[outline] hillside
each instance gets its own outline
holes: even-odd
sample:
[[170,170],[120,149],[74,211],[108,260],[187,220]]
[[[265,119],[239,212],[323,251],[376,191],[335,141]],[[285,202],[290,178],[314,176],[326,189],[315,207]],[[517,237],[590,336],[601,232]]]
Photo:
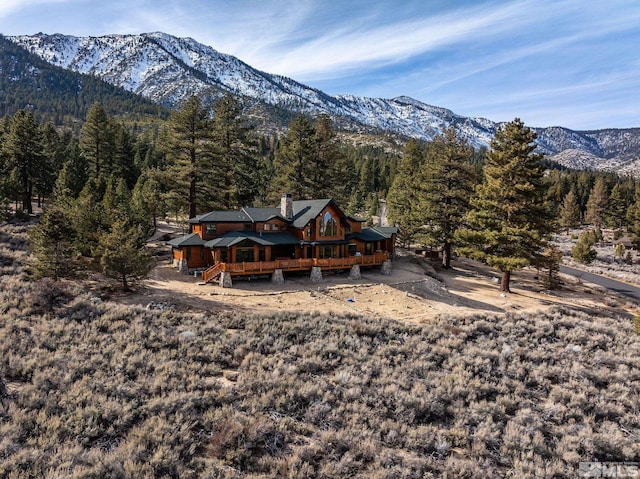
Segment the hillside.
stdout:
[[69,124],[84,120],[88,109],[93,103],[98,102],[112,115],[134,118],[163,116],[167,113],[165,109],[147,99],[104,81],[92,75],[79,74],[53,65],[32,54],[0,35],[0,114],[2,116],[12,115],[20,109],[31,109],[43,121],[51,121],[56,124]]
[[0,233],[0,375],[7,383],[9,395],[0,407],[0,476],[11,478],[70,477],[130,477],[232,478],[253,477],[332,478],[433,477],[573,477],[579,461],[637,461],[640,455],[637,383],[640,379],[640,342],[625,317],[564,309],[537,315],[441,317],[419,326],[352,315],[250,313],[239,308],[227,313],[194,313],[126,306],[100,299],[77,284],[31,279],[25,270],[25,226],[5,226]]
[[[270,121],[277,119],[286,122],[287,112],[312,114],[328,113],[344,128],[353,131],[381,132],[390,131],[403,136],[429,140],[448,126],[456,126],[474,147],[487,147],[499,123],[482,118],[467,118],[444,108],[429,105],[404,96],[388,99],[358,97],[351,95],[332,96],[288,78],[259,71],[236,58],[219,52],[190,38],[180,38],[158,32],[138,35],[108,35],[100,37],[76,37],[58,34],[11,37],[11,40],[51,63],[76,72],[94,75],[166,106],[174,107],[187,97],[196,93],[212,99],[226,90],[244,98],[247,103],[254,105],[257,117],[267,115]],[[575,131],[560,127],[536,128],[541,153],[552,155],[551,159],[570,167],[579,166],[585,153],[591,157],[594,168],[615,170],[640,157],[640,129]],[[552,157],[563,152],[563,156]]]

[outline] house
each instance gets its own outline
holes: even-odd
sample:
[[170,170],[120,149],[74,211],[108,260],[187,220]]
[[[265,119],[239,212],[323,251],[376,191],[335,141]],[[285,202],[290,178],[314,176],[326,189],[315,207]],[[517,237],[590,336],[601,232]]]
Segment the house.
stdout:
[[289,193],[282,195],[280,208],[254,208],[246,207],[236,211],[214,211],[189,219],[190,234],[169,241],[172,251],[174,265],[183,272],[202,270],[205,283],[219,278],[228,282],[231,276],[270,274],[282,275],[282,271],[296,271],[351,268],[356,265],[381,265],[393,256],[397,227],[363,227],[362,220],[346,215],[332,199],[294,201]]

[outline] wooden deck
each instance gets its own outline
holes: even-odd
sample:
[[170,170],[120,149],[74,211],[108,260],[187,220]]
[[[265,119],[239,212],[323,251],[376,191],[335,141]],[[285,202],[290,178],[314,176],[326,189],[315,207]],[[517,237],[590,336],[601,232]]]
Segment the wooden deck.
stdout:
[[325,270],[350,268],[354,265],[370,266],[381,265],[389,258],[388,253],[376,253],[372,255],[353,256],[341,258],[334,258],[288,259],[259,262],[227,263],[217,263],[202,273],[202,278],[204,282],[209,282],[213,280],[223,272],[230,272],[232,276],[267,274],[272,274],[276,269],[280,269],[284,272],[289,271],[310,271],[312,267],[319,267]]

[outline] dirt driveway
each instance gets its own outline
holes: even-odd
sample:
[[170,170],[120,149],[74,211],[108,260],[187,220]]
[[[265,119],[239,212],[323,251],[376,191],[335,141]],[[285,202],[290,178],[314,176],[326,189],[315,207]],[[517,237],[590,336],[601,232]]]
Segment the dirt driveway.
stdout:
[[201,284],[198,277],[181,275],[163,258],[136,293],[118,298],[119,302],[156,307],[171,307],[181,310],[205,311],[210,313],[241,310],[259,313],[278,311],[308,312],[313,311],[338,314],[352,313],[374,318],[392,318],[403,322],[422,323],[441,314],[464,315],[481,313],[500,314],[519,312],[534,312],[562,305],[585,310],[602,310],[635,312],[636,303],[568,276],[563,276],[564,285],[562,290],[553,292],[543,291],[535,278],[536,270],[517,271],[512,276],[512,294],[500,294],[497,272],[477,262],[459,258],[454,261],[452,270],[436,270],[439,266],[405,251],[394,261],[392,276],[382,276],[379,267],[362,269],[362,280],[349,280],[347,272],[326,275],[321,283],[312,283],[306,274],[285,274],[285,285],[273,286],[268,279],[234,279],[233,288],[222,288],[216,284]]

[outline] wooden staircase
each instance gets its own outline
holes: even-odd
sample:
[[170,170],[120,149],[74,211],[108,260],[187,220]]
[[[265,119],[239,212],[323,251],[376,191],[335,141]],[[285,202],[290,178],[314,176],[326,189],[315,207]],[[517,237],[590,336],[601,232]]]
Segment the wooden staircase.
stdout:
[[217,263],[206,270],[202,272],[202,278],[204,283],[208,283],[214,281],[219,277],[222,272],[224,267],[222,263]]

